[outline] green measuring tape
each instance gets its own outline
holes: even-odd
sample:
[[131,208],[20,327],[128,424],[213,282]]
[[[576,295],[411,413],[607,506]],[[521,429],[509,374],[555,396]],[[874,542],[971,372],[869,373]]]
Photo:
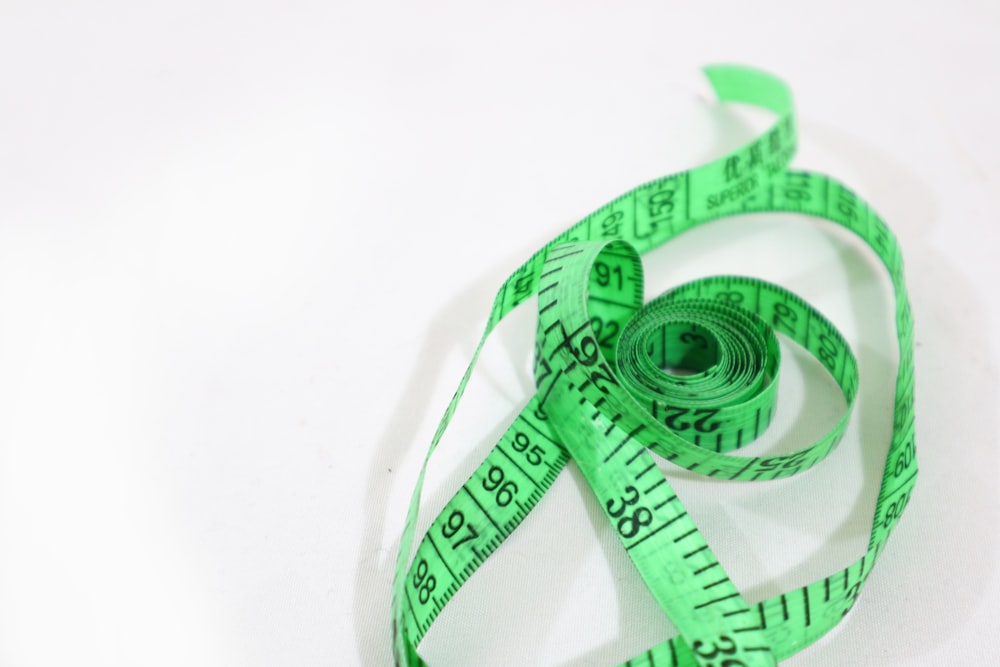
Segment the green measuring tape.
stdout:
[[[537,390],[475,472],[431,524],[410,560],[427,460],[420,473],[403,532],[393,586],[393,654],[398,665],[425,665],[415,649],[445,604],[534,507],[570,459],[579,468],[642,579],[680,634],[625,663],[632,666],[753,667],[774,665],[823,636],[850,611],[908,501],[918,473],[914,450],[912,320],[899,246],[881,218],[855,194],[829,176],[786,169],[797,146],[791,95],[785,83],[767,73],[739,66],[714,66],[705,70],[720,100],[753,104],[778,114],[776,122],[755,140],[713,163],[644,184],[591,214],[538,251],[507,279],[498,293],[483,336],[431,442],[429,459],[452,417],[488,335],[507,313],[537,294],[538,316],[534,369]],[[898,355],[893,428],[866,553],[849,567],[805,587],[750,605],[736,589],[661,471],[656,457],[705,476],[736,480],[773,480],[803,472],[831,453],[845,432],[859,384],[857,361],[840,333],[824,316],[790,291],[758,279],[734,276],[704,278],[673,289],[644,305],[641,254],[702,223],[734,214],[789,211],[832,221],[861,236],[883,262],[894,288]],[[845,414],[826,436],[791,454],[750,457],[731,454],[763,433],[774,413],[780,357],[776,332],[810,352],[836,381],[846,402]]]

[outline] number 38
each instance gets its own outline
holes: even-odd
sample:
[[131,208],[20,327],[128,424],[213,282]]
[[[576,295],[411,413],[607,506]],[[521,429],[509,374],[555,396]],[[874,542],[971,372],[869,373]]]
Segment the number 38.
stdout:
[[[709,647],[705,642],[698,640],[693,642],[692,649],[697,656],[711,660],[721,656],[732,655],[737,652],[737,646],[731,637],[723,635]],[[720,662],[704,664],[704,667],[746,667],[743,661],[731,658],[723,658]]]

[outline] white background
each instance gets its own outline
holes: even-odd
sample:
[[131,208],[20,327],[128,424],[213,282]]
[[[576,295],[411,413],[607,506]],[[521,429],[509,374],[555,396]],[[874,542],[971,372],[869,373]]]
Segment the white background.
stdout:
[[[937,2],[423,2],[0,2],[0,661],[1,665],[389,665],[389,588],[405,507],[431,434],[479,337],[495,289],[529,253],[586,213],[640,182],[703,162],[736,147],[768,119],[714,104],[699,68],[718,61],[766,68],[787,80],[797,96],[801,149],[795,165],[833,173],[868,198],[895,230],[904,249],[917,329],[918,484],[913,500],[852,614],[829,636],[786,665],[988,665],[1000,654],[997,332],[1000,6],[992,0]],[[885,276],[858,243],[825,224],[792,216],[756,216],[710,224],[648,255],[648,294],[690,277],[726,270],[775,279],[817,303],[854,343],[863,370],[860,403],[846,441],[824,466],[782,483],[718,485],[667,469],[684,501],[741,590],[753,601],[825,576],[858,558],[865,547],[888,427],[894,348]],[[456,597],[420,649],[431,664],[615,665],[673,634],[612,538],[579,476],[570,470],[517,532]],[[431,468],[422,524],[447,500],[527,396],[533,315],[527,306],[501,327]],[[789,350],[778,421],[764,448],[815,436],[838,415],[837,395]]]

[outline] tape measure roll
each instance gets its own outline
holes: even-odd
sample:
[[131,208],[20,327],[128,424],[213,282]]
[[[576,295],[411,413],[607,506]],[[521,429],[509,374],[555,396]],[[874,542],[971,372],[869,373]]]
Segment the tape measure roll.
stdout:
[[[535,253],[503,283],[472,360],[432,439],[428,460],[455,411],[487,336],[506,314],[532,296],[539,297],[534,369],[537,390],[479,467],[434,520],[410,560],[427,459],[420,472],[403,531],[393,585],[393,654],[398,665],[424,665],[415,649],[447,602],[538,502],[570,459],[579,467],[639,574],[680,634],[627,662],[631,666],[754,667],[776,664],[824,635],[849,612],[908,501],[918,473],[914,447],[912,321],[899,246],[881,218],[848,188],[826,175],[787,170],[797,142],[788,86],[770,74],[740,66],[712,66],[705,70],[720,100],[754,104],[776,113],[777,121],[753,142],[707,165],[643,184],[591,214]],[[847,426],[859,382],[857,362],[842,336],[825,317],[789,290],[754,278],[731,276],[704,278],[673,289],[644,305],[641,254],[706,221],[752,212],[794,212],[839,223],[867,242],[886,267],[894,289],[898,356],[893,427],[867,551],[853,565],[804,587],[749,605],[732,583],[657,464],[656,456],[702,475],[737,480],[770,480],[798,474],[818,463],[836,447]],[[790,454],[751,458],[732,453],[761,435],[773,416],[780,358],[775,331],[813,355],[837,383],[847,404],[844,415],[824,437]]]

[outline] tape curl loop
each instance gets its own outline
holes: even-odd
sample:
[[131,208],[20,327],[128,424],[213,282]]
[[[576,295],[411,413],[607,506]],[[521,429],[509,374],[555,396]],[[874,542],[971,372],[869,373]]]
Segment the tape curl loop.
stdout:
[[[829,176],[787,169],[797,144],[791,93],[780,79],[756,69],[729,65],[708,67],[706,73],[721,101],[753,104],[777,114],[774,124],[751,142],[709,164],[648,182],[601,207],[536,252],[506,280],[496,297],[485,332],[431,442],[428,460],[448,426],[490,332],[511,311],[537,294],[538,316],[534,371],[537,389],[479,467],[439,513],[411,555],[426,465],[421,469],[401,537],[392,599],[394,656],[398,665],[424,665],[416,648],[448,601],[541,499],[570,459],[578,466],[634,566],[679,633],[626,662],[632,667],[769,667],[822,637],[850,611],[910,499],[917,473],[913,413],[913,325],[900,248],[882,218],[851,190]],[[830,221],[858,235],[883,263],[894,290],[899,361],[895,383],[892,426],[867,551],[846,567],[808,585],[754,602],[739,593],[663,474],[664,461],[713,478],[754,481],[788,477],[814,466],[832,451],[845,432],[859,386],[858,365],[842,334],[820,313],[789,290],[763,281],[734,275],[703,278],[669,290],[644,307],[640,255],[701,224],[727,216],[780,211]],[[805,349],[828,371],[842,392],[847,409],[828,434],[790,454],[743,456],[730,454],[758,437],[774,416],[780,356],[776,335]]]

